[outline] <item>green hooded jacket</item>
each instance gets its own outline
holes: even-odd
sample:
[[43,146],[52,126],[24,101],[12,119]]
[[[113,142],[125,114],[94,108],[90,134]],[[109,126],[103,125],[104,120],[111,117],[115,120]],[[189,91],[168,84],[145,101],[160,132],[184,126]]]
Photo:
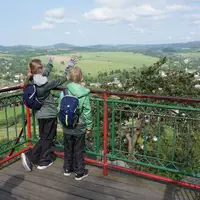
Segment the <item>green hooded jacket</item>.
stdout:
[[[92,120],[91,113],[91,109],[89,96],[90,90],[84,87],[79,84],[71,82],[67,85],[68,93],[73,96],[76,96],[79,100],[79,104],[78,108],[79,114],[79,120],[77,125],[75,129],[71,129],[63,128],[64,129],[64,133],[70,134],[72,135],[83,134],[87,131],[85,130],[91,130],[93,125]],[[62,97],[63,99],[64,94],[65,93],[61,92],[59,101],[59,105],[58,109],[60,109],[60,104]]]

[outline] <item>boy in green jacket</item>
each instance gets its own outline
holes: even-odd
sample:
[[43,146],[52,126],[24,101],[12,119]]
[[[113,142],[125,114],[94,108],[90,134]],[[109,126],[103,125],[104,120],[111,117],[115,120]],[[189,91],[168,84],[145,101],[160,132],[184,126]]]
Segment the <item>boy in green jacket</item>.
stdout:
[[[83,76],[80,68],[78,67],[74,67],[69,70],[69,71],[67,75],[67,79],[71,82],[67,85],[68,94],[77,97],[79,101],[78,109],[79,117],[78,121],[75,127],[72,129],[67,128],[63,126],[64,138],[64,175],[69,177],[72,172],[75,172],[75,178],[76,180],[80,180],[88,176],[89,173],[87,169],[85,169],[84,158],[83,156],[85,147],[85,134],[90,134],[92,129],[92,123],[91,110],[89,96],[90,90],[84,87],[80,84],[83,79]],[[59,104],[59,108],[60,108],[60,104],[62,97],[63,99],[64,94],[65,93],[61,92]]]

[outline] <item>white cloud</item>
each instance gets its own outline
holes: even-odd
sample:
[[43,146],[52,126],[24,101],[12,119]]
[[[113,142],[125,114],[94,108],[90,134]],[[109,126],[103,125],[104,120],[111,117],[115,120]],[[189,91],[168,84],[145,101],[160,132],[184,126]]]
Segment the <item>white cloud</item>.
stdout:
[[70,35],[72,33],[69,32],[65,32],[66,35]]
[[106,21],[105,23],[112,26],[113,25],[115,25],[119,23],[121,21],[119,20],[109,20],[111,21]]
[[103,5],[102,6],[114,8],[118,8],[125,7],[129,6],[133,4],[134,0],[96,0],[96,3]]
[[87,19],[99,21],[106,21],[115,20],[123,18],[123,11],[119,9],[113,8],[103,7],[101,8],[96,8],[88,12],[84,13],[84,15]]
[[170,36],[167,38],[170,40],[173,38]]
[[55,27],[53,26],[55,25],[51,24],[45,22],[40,23],[42,24],[32,26],[32,29],[35,30],[41,30],[48,29],[52,29]]
[[49,17],[45,17],[45,21],[52,24],[63,23],[64,21],[64,17],[63,19],[59,18],[61,19],[57,18]]
[[63,23],[64,21],[65,13],[65,9],[63,8],[57,8],[50,10],[46,11],[44,15],[44,19],[46,22],[54,24],[59,23]]
[[191,25],[200,25],[200,14],[198,13],[192,13],[194,14],[189,14],[183,15],[183,19],[186,20],[188,20],[188,23]]
[[161,10],[153,8],[150,4],[144,4],[146,5],[137,6],[132,8],[132,12],[137,16],[143,16],[147,17],[152,16],[157,16],[162,15],[165,13]]
[[145,4],[143,5],[137,6],[133,6],[129,8],[123,8],[125,9],[114,7],[104,7],[96,8],[88,12],[85,12],[84,15],[87,19],[97,21],[105,21],[103,22],[110,21],[117,21],[119,22],[124,20],[129,22],[133,22],[137,20],[140,17],[152,17],[152,19],[163,19],[167,17],[167,16],[164,11],[157,9],[153,8],[150,4]]
[[196,14],[198,13],[194,14],[190,14],[184,15],[185,18],[193,20],[200,19],[200,14]]
[[150,29],[146,27],[140,28],[142,27],[136,27],[136,25],[134,24],[128,24],[128,25],[130,29],[133,34],[145,34],[146,33],[151,34],[155,31],[152,30],[148,30]]
[[143,34],[145,31],[143,28],[135,28],[135,30],[134,28],[135,32]]
[[37,30],[47,29],[51,29],[55,27],[54,23],[55,24],[63,23],[65,21],[64,17],[65,19],[65,9],[63,8],[57,8],[49,10],[44,13],[44,19],[42,23],[38,25],[32,26],[32,29]]
[[192,35],[193,36],[197,34],[196,32],[192,31],[191,30],[190,35]]
[[152,19],[157,20],[163,20],[168,18],[170,16],[166,14],[162,14],[164,15],[153,16]]
[[[188,2],[192,0],[153,0],[139,0],[141,1],[133,0],[95,0],[96,4],[95,8],[84,13],[84,17],[88,19],[89,20],[99,21],[103,22],[107,24],[112,24],[112,21],[114,21],[114,24],[121,22],[121,21],[134,22],[141,19],[142,20],[163,20],[168,18],[172,16],[172,18],[174,14],[180,14],[180,13],[194,10],[198,8],[196,8],[188,3]],[[197,23],[199,22],[194,22]]]
[[64,18],[65,13],[65,9],[63,8],[54,8],[56,9],[52,9],[45,12],[45,17],[55,18],[60,19]]
[[196,20],[192,21],[192,24],[199,25],[200,25],[200,20]]
[[129,22],[135,22],[138,18],[136,15],[132,14],[132,15],[124,19],[127,20]]
[[182,5],[174,4],[175,5],[170,5],[166,7],[169,11],[185,11],[192,10],[192,7],[186,5]]
[[84,34],[85,33],[81,30],[78,30],[78,32],[82,37]]
[[192,37],[190,36],[186,36],[179,38],[185,42],[191,41],[192,39]]

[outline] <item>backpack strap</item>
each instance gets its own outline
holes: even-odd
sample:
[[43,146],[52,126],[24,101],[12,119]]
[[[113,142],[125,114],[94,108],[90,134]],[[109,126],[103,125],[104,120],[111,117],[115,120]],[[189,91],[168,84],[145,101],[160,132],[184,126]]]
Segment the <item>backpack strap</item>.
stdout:
[[68,89],[66,88],[64,89],[63,90],[64,95],[69,95]]

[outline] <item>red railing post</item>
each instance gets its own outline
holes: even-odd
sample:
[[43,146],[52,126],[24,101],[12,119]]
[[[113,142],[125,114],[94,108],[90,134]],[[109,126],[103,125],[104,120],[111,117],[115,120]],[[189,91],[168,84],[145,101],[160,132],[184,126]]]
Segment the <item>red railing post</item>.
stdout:
[[[31,117],[30,110],[27,106],[26,108],[26,112],[27,126],[27,136],[28,140],[30,140],[32,136],[31,131]],[[29,141],[28,144],[28,146],[32,146],[32,142]]]
[[103,145],[104,143],[103,148],[103,175],[106,176],[107,174],[107,148],[108,132],[108,106],[106,101],[108,97],[108,94],[106,93],[104,93],[104,140]]

